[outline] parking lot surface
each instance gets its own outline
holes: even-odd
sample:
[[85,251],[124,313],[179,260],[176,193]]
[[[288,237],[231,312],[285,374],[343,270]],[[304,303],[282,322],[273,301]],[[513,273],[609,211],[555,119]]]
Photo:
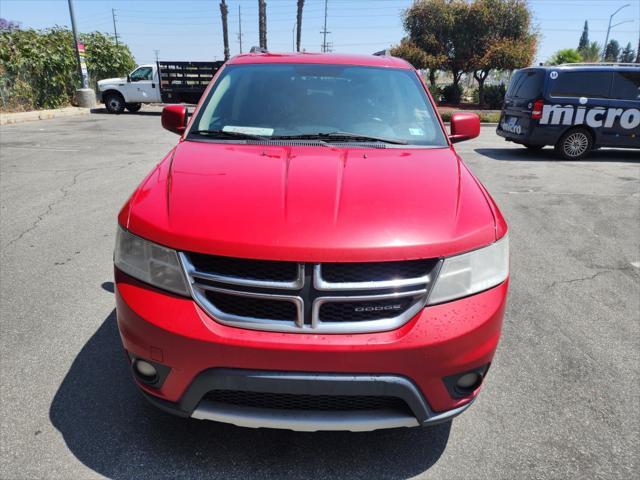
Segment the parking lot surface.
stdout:
[[459,144],[459,152],[497,201],[511,226],[511,290],[501,343],[487,382],[476,404],[454,422],[427,429],[402,429],[364,433],[297,433],[286,431],[245,429],[227,425],[172,417],[149,406],[135,388],[122,352],[115,321],[112,275],[112,257],[117,211],[137,184],[178,138],[160,127],[159,109],[144,109],[140,113],[115,116],[102,113],[7,126],[0,129],[0,232],[1,478],[119,479],[280,478],[464,478],[468,479],[555,478],[631,478],[639,467],[640,403],[640,151],[597,150],[586,162],[557,161],[550,148],[534,154],[497,138],[492,127],[484,127],[479,139]]

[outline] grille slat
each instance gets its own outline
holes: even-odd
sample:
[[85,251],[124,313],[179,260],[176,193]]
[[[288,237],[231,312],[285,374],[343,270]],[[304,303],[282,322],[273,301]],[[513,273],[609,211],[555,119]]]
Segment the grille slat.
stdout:
[[414,260],[412,261],[384,262],[366,263],[324,263],[321,267],[323,281],[334,283],[378,282],[395,280],[419,278],[426,276],[433,269],[434,263],[432,260]]
[[220,310],[228,314],[243,317],[259,319],[261,318],[272,320],[296,321],[297,317],[297,310],[295,304],[289,301],[283,300],[275,300],[259,298],[251,298],[212,291],[207,291],[205,295],[209,301],[213,304]]
[[196,268],[200,271],[227,276],[244,278],[258,280],[281,281],[292,281],[296,279],[298,270],[297,262],[288,262],[257,260],[244,259],[200,254],[192,254],[190,256],[191,261]]
[[408,321],[423,308],[439,264],[438,259],[385,262],[307,264],[292,262],[242,259],[191,253],[180,253],[180,257],[191,286],[194,298],[205,311],[217,321],[240,328],[301,333],[360,333],[391,330],[399,327]]
[[367,411],[385,409],[401,410],[408,413],[412,413],[405,401],[399,398],[387,396],[341,395],[317,395],[243,391],[237,390],[214,390],[207,393],[203,399],[229,405],[269,409],[307,411]]

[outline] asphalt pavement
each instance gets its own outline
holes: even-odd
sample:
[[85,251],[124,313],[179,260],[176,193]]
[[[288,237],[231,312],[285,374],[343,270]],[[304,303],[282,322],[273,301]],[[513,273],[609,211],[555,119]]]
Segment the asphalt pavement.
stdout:
[[484,127],[479,139],[459,144],[458,151],[496,199],[510,225],[512,283],[501,343],[484,389],[475,405],[451,423],[427,429],[402,429],[364,433],[296,433],[287,431],[246,429],[210,422],[180,419],[153,409],[135,389],[122,352],[115,322],[112,270],[112,256],[117,212],[136,186],[178,139],[161,128],[158,109],[144,109],[138,114],[111,115],[104,113],[4,126],[0,129],[0,439],[1,455],[0,478],[119,479],[286,478],[427,478],[442,479],[583,478],[631,478],[640,466],[640,150],[600,150],[585,161],[558,161],[549,148],[534,154],[497,138],[492,127]]

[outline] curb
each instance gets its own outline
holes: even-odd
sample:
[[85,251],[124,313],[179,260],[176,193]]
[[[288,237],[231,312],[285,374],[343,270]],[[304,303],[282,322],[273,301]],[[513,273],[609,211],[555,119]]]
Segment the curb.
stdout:
[[19,123],[57,118],[62,117],[66,117],[90,114],[90,108],[70,107],[65,107],[59,109],[39,110],[35,111],[8,113],[0,113],[0,125],[7,125]]

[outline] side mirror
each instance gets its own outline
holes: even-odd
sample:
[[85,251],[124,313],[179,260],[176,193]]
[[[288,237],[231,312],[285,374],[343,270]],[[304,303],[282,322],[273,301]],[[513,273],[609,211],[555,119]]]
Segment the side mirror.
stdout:
[[130,74],[127,74],[126,80],[127,78],[127,83],[131,83],[131,78]]
[[474,113],[462,112],[456,112],[451,116],[450,127],[451,133],[448,137],[452,143],[455,143],[475,138],[479,136],[480,132],[480,119],[478,115]]
[[183,105],[166,105],[163,109],[161,118],[162,126],[166,129],[177,134],[181,135],[185,132],[187,123],[187,108]]

